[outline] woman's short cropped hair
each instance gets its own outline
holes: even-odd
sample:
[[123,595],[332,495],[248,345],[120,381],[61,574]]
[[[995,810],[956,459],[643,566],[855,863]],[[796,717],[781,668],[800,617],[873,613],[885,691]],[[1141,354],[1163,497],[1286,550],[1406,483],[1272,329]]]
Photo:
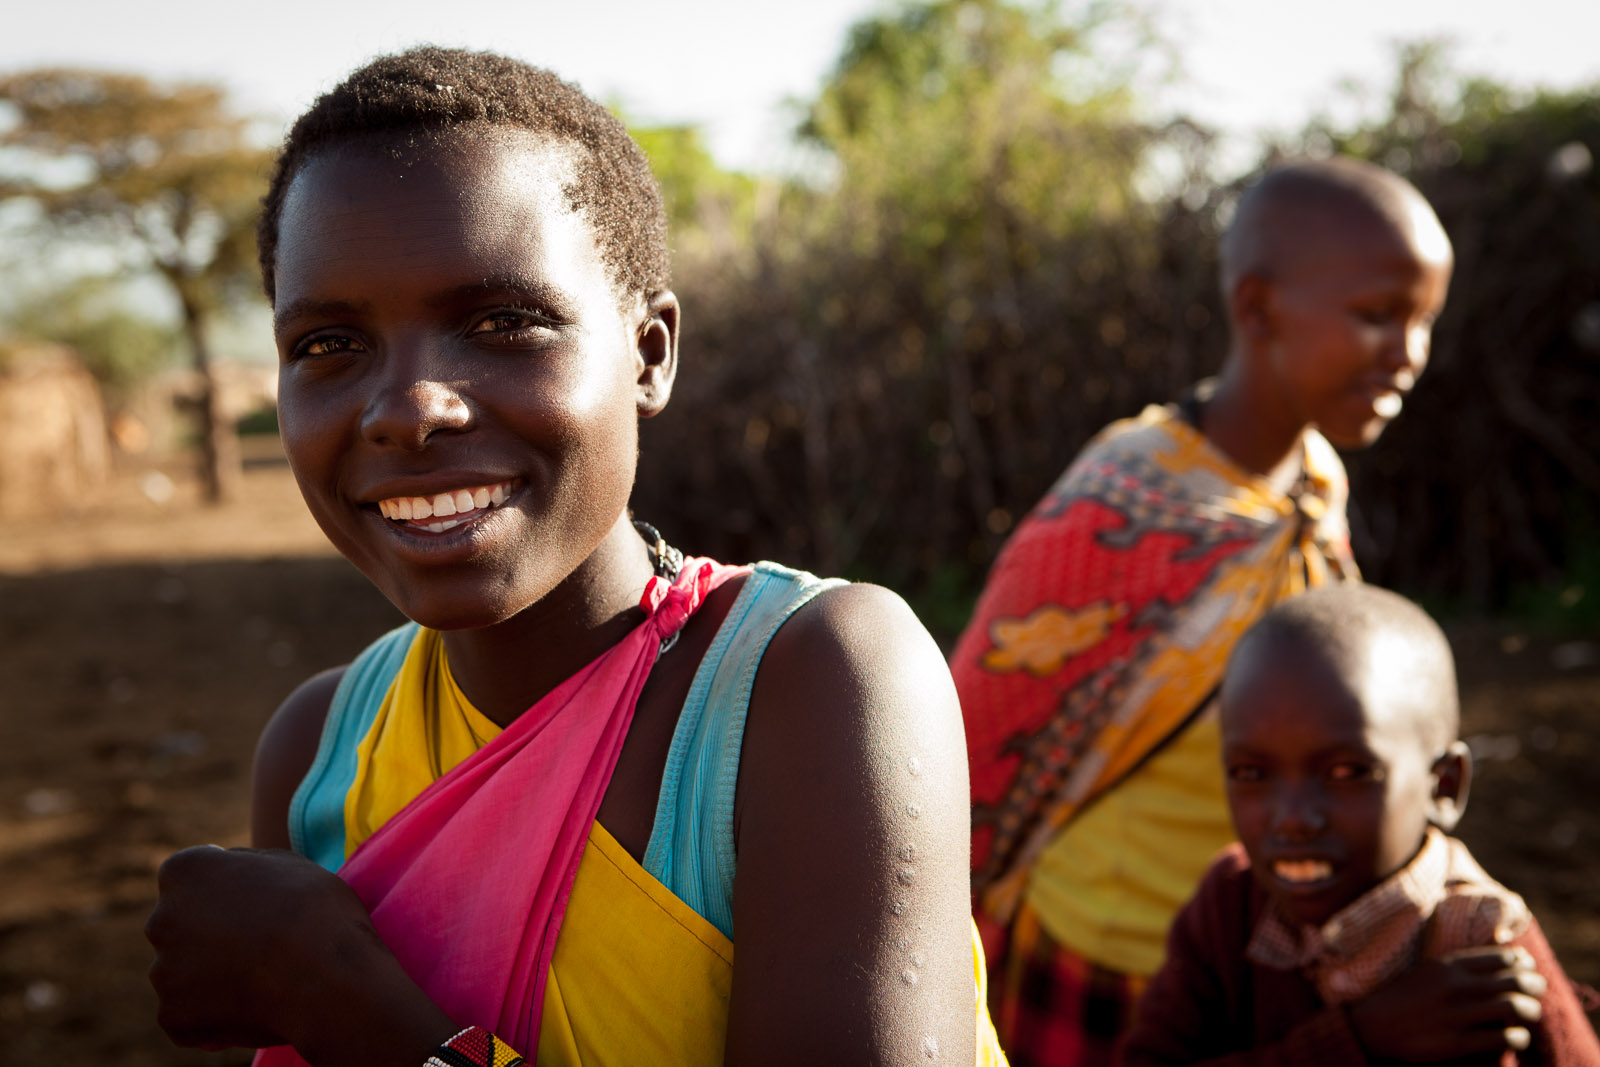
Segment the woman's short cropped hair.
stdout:
[[574,153],[574,176],[565,191],[574,210],[582,212],[594,229],[602,256],[622,297],[651,296],[670,287],[670,274],[665,215],[659,186],[644,154],[618,118],[575,86],[546,70],[494,53],[422,46],[371,61],[321,97],[294,124],[275,165],[257,233],[264,288],[270,301],[275,297],[275,259],[280,215],[289,184],[309,159],[332,147],[364,139],[389,148],[425,144],[429,135],[471,126],[520,128],[571,146]]

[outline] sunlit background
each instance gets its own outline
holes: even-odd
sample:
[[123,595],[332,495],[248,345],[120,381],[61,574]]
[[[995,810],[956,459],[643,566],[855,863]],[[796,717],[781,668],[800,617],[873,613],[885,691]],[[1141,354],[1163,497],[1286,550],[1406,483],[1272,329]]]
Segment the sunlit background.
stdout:
[[1600,824],[1589,805],[1600,715],[1600,316],[1600,4],[1351,0],[1335,6],[1240,0],[868,3],[312,3],[13,3],[0,15],[0,659],[8,677],[0,733],[0,1063],[239,1064],[243,1056],[171,1051],[154,1027],[140,930],[160,857],[194,841],[244,842],[249,753],[262,721],[297,681],[346,659],[396,616],[329,548],[304,512],[276,439],[273,350],[254,265],[252,222],[273,147],[294,115],[366,57],[422,41],[502,51],[554,69],[617,109],[653,158],[672,216],[676,287],[686,306],[683,376],[671,410],[646,426],[635,507],[682,547],[731,559],[772,557],[897,588],[943,640],[958,630],[1003,538],[1095,430],[1216,370],[1226,350],[1214,249],[1238,189],[1275,158],[1348,152],[1402,171],[1432,199],[1457,248],[1458,269],[1430,368],[1397,424],[1371,452],[1350,456],[1355,547],[1367,577],[1415,596],[1446,621],[1461,660],[1468,734],[1482,777],[1463,834],[1489,869],[1529,898],[1572,974],[1600,984],[1600,924],[1591,905],[1600,867]]

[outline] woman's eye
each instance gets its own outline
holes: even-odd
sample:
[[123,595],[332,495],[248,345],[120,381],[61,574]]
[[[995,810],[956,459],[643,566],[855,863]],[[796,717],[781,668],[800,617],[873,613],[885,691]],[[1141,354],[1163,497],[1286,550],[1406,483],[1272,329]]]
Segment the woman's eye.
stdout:
[[1265,776],[1263,769],[1256,765],[1239,764],[1229,766],[1226,771],[1227,777],[1230,781],[1238,783],[1252,783],[1261,781]]
[[1358,763],[1349,762],[1332,765],[1328,772],[1329,778],[1336,782],[1353,782],[1374,780],[1378,775],[1374,767]]
[[294,351],[294,357],[321,357],[356,351],[360,348],[353,339],[345,336],[332,335],[313,337],[301,343]]
[[514,334],[537,328],[554,326],[554,322],[546,316],[523,310],[505,310],[493,312],[479,319],[469,330],[468,334]]

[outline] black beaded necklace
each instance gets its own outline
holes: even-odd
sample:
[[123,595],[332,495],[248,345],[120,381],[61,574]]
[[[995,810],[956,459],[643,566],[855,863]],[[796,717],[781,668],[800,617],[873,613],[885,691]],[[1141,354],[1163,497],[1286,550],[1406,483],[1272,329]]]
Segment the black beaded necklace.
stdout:
[[651,524],[635,519],[632,524],[646,544],[655,574],[670,582],[676,581],[684,561],[684,556],[681,551],[668,544],[658,530]]

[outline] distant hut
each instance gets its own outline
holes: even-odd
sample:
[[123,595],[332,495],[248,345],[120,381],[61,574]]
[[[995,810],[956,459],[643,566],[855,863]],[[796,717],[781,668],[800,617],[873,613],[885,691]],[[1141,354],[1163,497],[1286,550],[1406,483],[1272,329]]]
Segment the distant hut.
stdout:
[[111,462],[106,416],[97,382],[71,350],[58,345],[0,339],[0,519],[55,513],[77,507],[108,480]]

